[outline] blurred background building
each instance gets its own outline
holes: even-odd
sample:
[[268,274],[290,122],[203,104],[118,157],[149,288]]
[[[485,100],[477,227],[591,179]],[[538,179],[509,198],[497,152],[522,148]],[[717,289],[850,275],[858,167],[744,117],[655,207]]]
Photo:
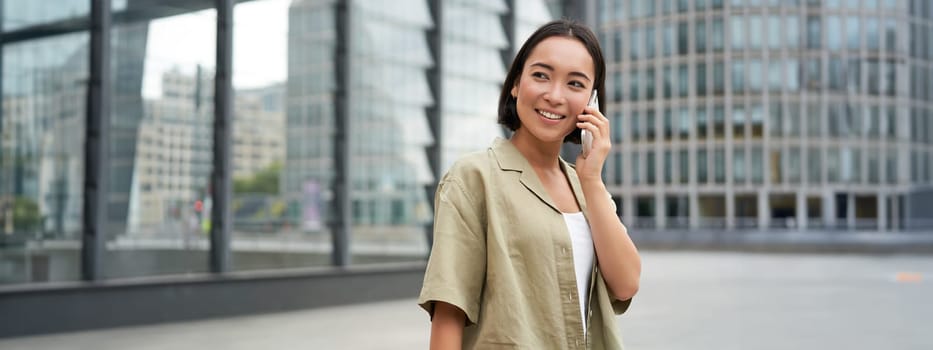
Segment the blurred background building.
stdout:
[[596,9],[599,34],[610,63],[610,106],[617,146],[606,171],[625,221],[634,227],[710,229],[754,228],[895,230],[931,226],[932,117],[930,4],[922,1],[835,0],[707,1],[598,1]]
[[[430,244],[433,184],[461,154],[483,149],[504,132],[495,119],[499,87],[514,53],[536,27],[554,18],[569,17],[589,23],[597,32],[607,58],[607,109],[616,143],[604,176],[625,223],[643,237],[673,232],[686,239],[703,232],[742,234],[789,232],[816,237],[825,231],[871,231],[883,242],[899,232],[930,234],[933,173],[933,4],[919,0],[480,0],[218,0],[88,0],[24,1],[0,0],[0,93],[0,298],[29,293],[45,311],[63,313],[76,308],[55,308],[54,291],[65,288],[91,308],[102,305],[119,282],[132,278],[152,306],[171,300],[176,309],[154,309],[156,318],[269,310],[358,296],[403,293],[389,286],[367,290],[351,287],[361,279],[403,277],[417,280]],[[65,314],[57,327],[38,317],[0,335],[94,326],[90,323],[69,323]],[[344,270],[308,271],[316,267],[406,263],[415,264],[382,274]],[[109,45],[95,46],[96,5],[103,6]],[[104,140],[106,158],[85,149],[88,137]],[[109,76],[93,69],[95,52],[107,56]],[[106,101],[109,115],[94,115],[89,101]],[[316,293],[312,299],[277,294],[276,286],[297,293]],[[220,292],[244,296],[241,304],[217,297]],[[102,172],[108,180],[101,188],[92,184]],[[112,281],[109,286],[83,284],[79,281]],[[84,206],[106,209],[100,218]],[[244,285],[229,293],[231,280]],[[105,79],[104,92],[92,88]],[[88,122],[101,117],[105,127]]]

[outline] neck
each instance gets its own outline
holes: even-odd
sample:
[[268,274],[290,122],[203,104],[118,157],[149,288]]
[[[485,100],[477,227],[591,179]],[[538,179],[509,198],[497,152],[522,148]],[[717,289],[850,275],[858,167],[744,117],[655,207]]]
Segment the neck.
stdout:
[[535,169],[559,169],[559,156],[562,142],[544,142],[525,132],[519,128],[509,140]]

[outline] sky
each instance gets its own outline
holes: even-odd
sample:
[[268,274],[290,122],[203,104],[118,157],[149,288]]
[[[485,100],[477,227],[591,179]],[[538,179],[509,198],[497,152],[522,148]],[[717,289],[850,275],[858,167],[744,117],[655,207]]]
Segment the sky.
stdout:
[[[264,86],[271,83],[284,81],[286,77],[287,51],[288,11],[289,0],[266,0],[237,4],[234,9],[233,56],[233,85],[235,89]],[[176,68],[184,72],[194,72],[197,65],[214,69],[216,45],[215,10],[210,10],[160,19],[151,22],[150,26],[143,84],[143,97],[154,98],[161,96],[161,76],[163,72]]]

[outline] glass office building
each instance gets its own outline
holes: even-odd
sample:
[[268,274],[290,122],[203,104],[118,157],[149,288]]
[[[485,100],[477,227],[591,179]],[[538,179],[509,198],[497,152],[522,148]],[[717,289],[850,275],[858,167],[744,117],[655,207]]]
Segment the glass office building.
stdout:
[[[332,265],[335,186],[335,139],[338,117],[347,119],[349,171],[345,177],[349,199],[348,252],[353,264],[422,260],[427,252],[426,226],[431,220],[430,186],[437,181],[428,150],[440,140],[440,173],[460,155],[484,148],[503,133],[495,119],[498,91],[512,52],[535,27],[553,18],[561,2],[537,0],[501,1],[254,0],[237,3],[233,8],[233,65],[226,78],[232,80],[230,147],[226,150],[214,147],[218,9],[214,1],[170,1],[130,0],[110,2],[110,115],[107,119],[106,201],[107,215],[97,279],[211,272],[212,207],[216,204],[212,188],[215,159],[230,152],[229,239],[232,272]],[[92,0],[49,2],[3,1],[2,89],[3,103],[0,125],[0,284],[85,280],[82,255],[87,156],[85,142],[87,131],[91,44],[90,17]],[[440,28],[440,49],[429,42],[431,31]],[[338,109],[338,90],[347,93],[347,110]],[[338,22],[341,7],[348,15],[345,28]],[[431,130],[431,118],[440,118],[440,131]],[[346,77],[336,74],[340,64],[350,72]]]
[[609,61],[609,111],[616,145],[608,163],[606,176],[628,226],[646,228],[756,228],[892,230],[930,226],[933,124],[931,47],[933,40],[933,7],[925,0],[665,0],[600,0],[589,3],[596,8],[594,20]]

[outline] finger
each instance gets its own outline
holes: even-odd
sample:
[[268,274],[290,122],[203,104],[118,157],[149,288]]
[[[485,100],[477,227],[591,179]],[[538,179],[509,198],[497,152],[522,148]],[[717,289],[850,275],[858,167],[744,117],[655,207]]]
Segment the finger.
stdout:
[[608,122],[609,120],[599,109],[594,106],[586,106],[584,110],[584,114],[589,114],[597,116],[597,118],[602,119]]
[[592,123],[592,124],[596,125],[601,135],[608,135],[609,131],[609,125],[608,121],[604,118],[600,118],[596,116],[588,114],[580,115],[579,121],[582,122]]
[[594,141],[595,142],[598,138],[602,138],[603,134],[598,126],[590,122],[578,122],[576,127],[590,131],[591,135],[593,135]]

